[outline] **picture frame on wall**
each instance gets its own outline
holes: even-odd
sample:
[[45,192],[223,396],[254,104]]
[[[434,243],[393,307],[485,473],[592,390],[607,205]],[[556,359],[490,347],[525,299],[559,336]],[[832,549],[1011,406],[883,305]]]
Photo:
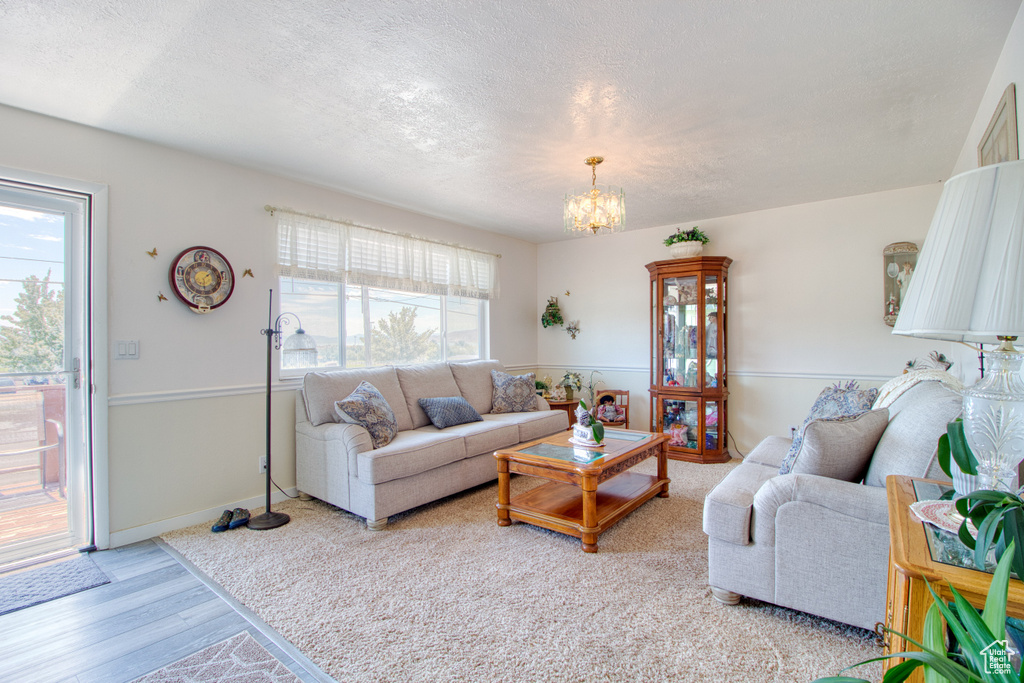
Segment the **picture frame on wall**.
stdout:
[[1016,115],[1015,83],[1010,83],[1005,90],[998,104],[990,122],[978,146],[978,161],[979,167],[1019,159],[1018,139]]
[[887,245],[883,250],[884,304],[883,319],[886,325],[894,327],[900,308],[903,304],[909,283],[915,269],[919,249],[916,243],[910,242],[898,242]]

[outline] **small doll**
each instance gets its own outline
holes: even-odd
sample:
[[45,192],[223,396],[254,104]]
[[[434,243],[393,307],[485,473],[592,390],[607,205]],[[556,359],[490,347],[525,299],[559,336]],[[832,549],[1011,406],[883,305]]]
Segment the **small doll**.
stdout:
[[601,397],[596,415],[597,419],[606,422],[625,422],[625,410],[621,407],[614,404],[614,396],[610,395],[606,395]]
[[682,425],[676,423],[670,427],[668,434],[670,438],[669,445],[676,446],[685,446],[687,442],[688,429]]

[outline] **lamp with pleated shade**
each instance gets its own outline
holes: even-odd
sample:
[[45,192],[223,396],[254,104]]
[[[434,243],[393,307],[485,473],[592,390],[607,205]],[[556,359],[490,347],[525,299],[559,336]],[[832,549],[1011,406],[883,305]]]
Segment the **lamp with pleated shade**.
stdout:
[[965,436],[978,461],[978,488],[1010,490],[1016,480],[1016,468],[1024,457],[1024,382],[1019,374],[1024,356],[1014,348],[1013,341],[1024,334],[1024,161],[1014,161],[977,168],[947,180],[892,333],[950,341],[1000,344],[997,350],[985,352],[989,360],[989,369],[978,383],[963,392]]

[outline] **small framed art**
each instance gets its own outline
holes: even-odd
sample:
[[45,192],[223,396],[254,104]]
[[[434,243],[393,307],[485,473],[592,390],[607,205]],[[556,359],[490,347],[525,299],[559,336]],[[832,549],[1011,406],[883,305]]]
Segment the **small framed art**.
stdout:
[[919,248],[914,242],[898,242],[887,245],[883,250],[884,300],[884,308],[883,321],[890,326],[894,326],[899,310],[902,305],[915,267]]
[[997,163],[1019,159],[1016,113],[1015,85],[1012,83],[1007,86],[998,104],[991,120],[978,146],[978,161],[979,167]]

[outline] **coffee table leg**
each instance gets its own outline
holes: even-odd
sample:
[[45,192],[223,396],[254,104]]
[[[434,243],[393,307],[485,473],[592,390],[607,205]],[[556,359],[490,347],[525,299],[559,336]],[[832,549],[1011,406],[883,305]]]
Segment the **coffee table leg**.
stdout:
[[510,478],[508,460],[499,460],[497,464],[498,474],[498,493],[497,514],[499,526],[510,526],[512,523],[509,515],[508,508],[510,497]]
[[666,480],[658,494],[658,497],[666,498],[669,497],[669,488],[667,466],[667,445],[663,442],[660,447],[660,451],[658,457],[658,476],[659,480]]
[[[584,529],[597,529],[597,508],[596,497],[598,481],[594,477],[583,477],[582,484],[582,501],[583,523]],[[582,548],[585,552],[593,553],[598,551],[597,539],[599,535],[595,532],[582,531],[581,536]]]

